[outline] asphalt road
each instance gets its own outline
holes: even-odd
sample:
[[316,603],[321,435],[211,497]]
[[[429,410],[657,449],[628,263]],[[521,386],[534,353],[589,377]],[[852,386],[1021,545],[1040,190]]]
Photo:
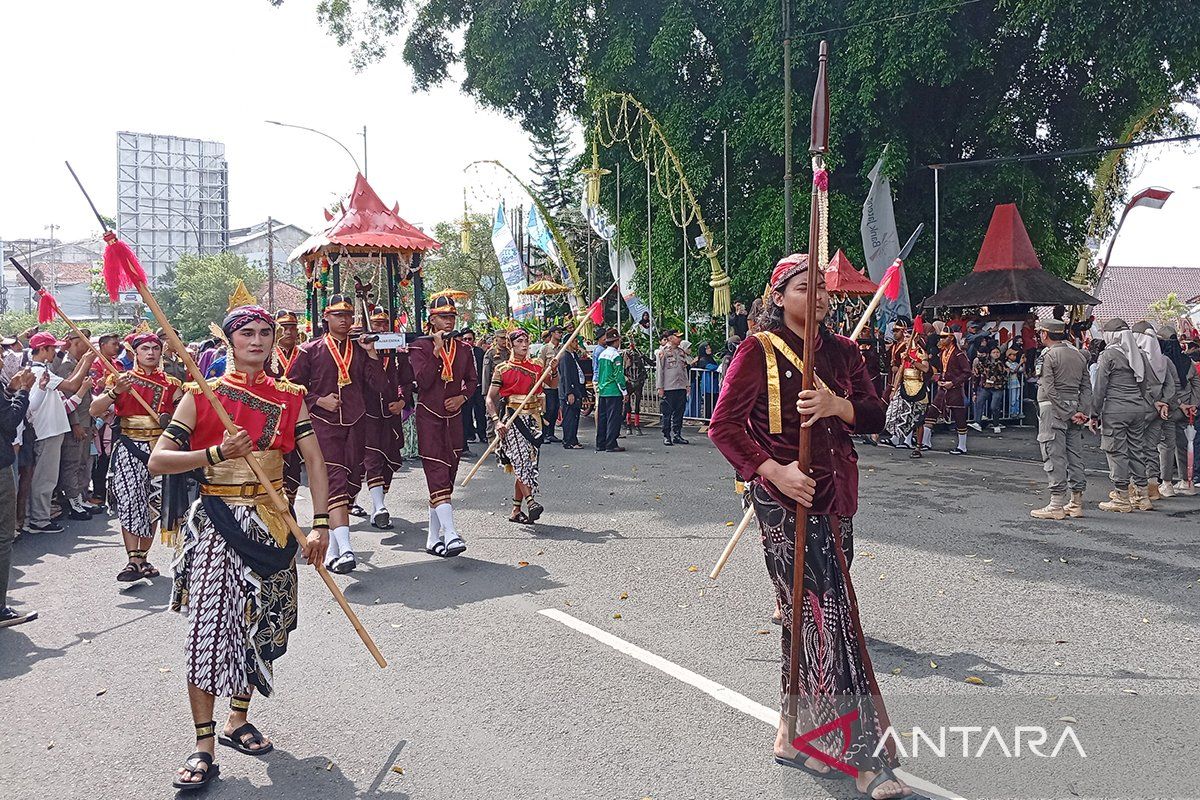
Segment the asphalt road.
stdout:
[[[456,518],[470,545],[464,557],[446,561],[424,554],[425,488],[419,467],[400,472],[390,501],[398,529],[379,534],[360,522],[352,534],[361,567],[338,581],[392,665],[379,670],[312,570],[301,569],[301,623],[276,671],[277,694],[254,702],[252,718],[276,743],[276,752],[257,760],[218,747],[222,778],[210,797],[368,798],[816,798],[853,796],[846,783],[821,782],[772,764],[770,752],[778,693],[778,629],[769,622],[772,600],[756,534],[747,534],[718,582],[706,577],[741,514],[727,466],[703,436],[691,433],[692,446],[663,449],[659,436],[630,437],[624,454],[543,450],[543,523],[532,530],[506,522],[511,482],[492,465],[455,498]],[[972,456],[932,455],[918,463],[892,450],[861,448],[862,491],[853,575],[871,655],[901,741],[911,743],[914,722],[1043,724],[1057,734],[1074,720],[1089,757],[1033,758],[904,758],[906,771],[963,797],[1194,796],[1197,631],[1200,590],[1200,496],[1163,501],[1160,512],[1112,516],[1092,509],[1109,489],[1102,474],[1092,475],[1086,518],[1059,523],[1030,520],[1028,510],[1045,502],[1029,429],[971,438]],[[147,798],[171,796],[171,773],[193,747],[183,684],[182,619],[166,611],[168,577],[122,589],[112,578],[125,561],[116,528],[97,520],[56,535],[25,536],[16,544],[12,604],[41,611],[40,621],[0,633],[0,795],[6,798]],[[152,556],[165,573],[169,555],[158,546]]]

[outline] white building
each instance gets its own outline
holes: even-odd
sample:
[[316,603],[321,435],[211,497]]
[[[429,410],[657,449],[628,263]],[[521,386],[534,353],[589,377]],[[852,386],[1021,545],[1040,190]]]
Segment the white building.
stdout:
[[309,232],[295,225],[277,220],[269,220],[244,228],[229,230],[228,251],[244,256],[251,265],[267,273],[271,254],[270,239],[273,239],[273,256],[277,279],[290,283],[302,283],[304,277],[301,263],[287,261],[288,255],[310,236]]

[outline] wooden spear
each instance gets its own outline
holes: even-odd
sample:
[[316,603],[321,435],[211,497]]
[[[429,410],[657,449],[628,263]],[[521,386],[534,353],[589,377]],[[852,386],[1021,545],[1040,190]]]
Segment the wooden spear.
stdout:
[[[614,281],[610,286],[601,293],[589,308],[577,326],[561,346],[560,351],[565,350],[580,333],[584,326],[591,320],[590,315],[591,309],[601,302],[608,293],[618,284]],[[500,441],[498,435],[492,441],[480,458],[464,478],[460,485],[465,487],[479,470],[488,457],[498,445]],[[551,364],[546,364],[533,387],[527,396],[537,394],[544,382],[551,372]],[[514,409],[504,419],[503,423],[506,427],[518,411]]]
[[[789,741],[796,737],[800,666],[803,658],[803,598],[804,560],[808,515],[803,507],[797,506],[793,561],[791,633],[787,706]],[[818,261],[822,222],[818,204],[821,191],[814,178],[811,195],[808,252],[808,274],[805,304],[804,356],[802,367],[802,391],[814,389],[814,373],[815,353],[819,331],[815,321],[817,300],[817,271],[825,266]],[[820,45],[817,78],[812,102],[810,148],[815,177],[824,171],[823,155],[828,152],[829,128],[829,108],[827,86],[828,45],[823,40]],[[812,464],[811,427],[802,425],[799,432],[798,469],[805,474],[810,474]]]
[[[46,297],[54,311],[71,330],[83,340],[99,362],[114,376],[120,376],[121,372],[95,347],[74,322],[61,308],[54,297],[45,290],[31,273],[24,268],[13,256],[9,260],[35,292]],[[160,414],[151,408],[147,401],[138,392],[131,392],[131,396],[144,408],[151,417],[157,419]]]
[[[132,253],[125,245],[120,244],[92,203],[86,191],[68,163],[68,168],[105,231],[105,237],[113,253],[106,252],[106,269],[110,257],[118,258],[128,280],[132,283],[154,315],[172,347],[176,352],[210,404],[228,433],[236,434],[238,430],[176,333],[148,287],[142,270],[135,260],[131,263]],[[304,541],[306,537],[291,513],[288,503],[274,486],[254,455],[243,457],[298,543]],[[387,668],[386,661],[322,563],[318,561],[313,565],[349,620],[362,641],[381,668]]]

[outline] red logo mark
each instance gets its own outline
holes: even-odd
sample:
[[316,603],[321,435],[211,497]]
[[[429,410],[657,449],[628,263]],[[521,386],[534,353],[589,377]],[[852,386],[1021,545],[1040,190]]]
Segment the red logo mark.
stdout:
[[848,748],[851,736],[851,724],[859,719],[860,714],[859,710],[854,710],[835,719],[817,728],[799,735],[795,738],[792,744],[798,751],[818,760],[833,769],[837,769],[853,778],[857,778],[859,773],[856,768],[808,744],[813,740],[824,736],[834,730],[840,730],[842,735],[842,744],[839,756],[844,755]]

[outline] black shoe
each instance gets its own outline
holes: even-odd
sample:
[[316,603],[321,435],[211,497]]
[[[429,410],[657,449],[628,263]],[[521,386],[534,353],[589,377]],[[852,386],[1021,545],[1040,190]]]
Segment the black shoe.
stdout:
[[460,456],[470,457],[474,457],[476,455],[469,449],[464,449],[460,452]]
[[26,530],[35,533],[56,533],[63,532],[64,528],[60,525],[52,521],[47,523],[39,525],[37,524],[26,524]]
[[371,526],[380,530],[392,530],[394,526],[391,521],[389,512],[384,508],[371,517]]
[[85,511],[80,511],[73,508],[67,515],[68,519],[79,521],[84,521],[89,520],[92,518],[90,514]]
[[673,446],[674,442],[669,438],[664,438],[664,445],[667,446]]
[[673,439],[674,444],[679,444],[686,445],[690,444],[689,441],[684,438],[680,435],[676,435]]
[[544,443],[560,443],[561,441],[559,438],[551,435],[543,439]]
[[617,445],[612,447],[608,448],[606,452],[626,452],[626,448],[622,446]]
[[8,607],[0,608],[0,628],[5,628],[12,627],[32,621],[38,618],[37,612],[19,613]]
[[344,553],[334,560],[328,570],[337,574],[346,574],[356,569],[357,563],[353,553]]
[[348,513],[353,516],[364,518],[369,517],[368,513],[360,506],[355,504],[349,507]]

